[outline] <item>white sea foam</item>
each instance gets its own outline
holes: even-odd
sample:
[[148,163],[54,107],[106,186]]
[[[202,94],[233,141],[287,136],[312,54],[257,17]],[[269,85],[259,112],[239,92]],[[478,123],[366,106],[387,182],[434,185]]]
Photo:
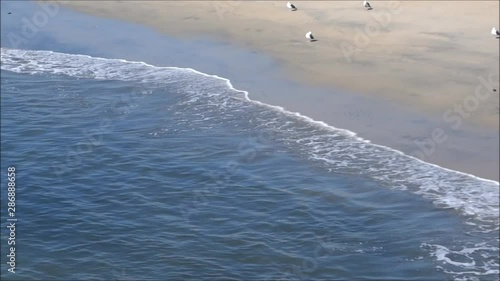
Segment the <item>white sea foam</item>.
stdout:
[[491,276],[498,276],[500,273],[499,269],[498,254],[499,247],[493,246],[489,246],[485,243],[481,243],[476,245],[467,246],[463,246],[458,250],[453,250],[445,246],[437,244],[432,244],[422,243],[421,248],[430,251],[431,256],[435,257],[436,261],[444,266],[438,266],[442,271],[453,276],[455,280],[481,280],[486,278],[490,281]]
[[[337,172],[355,174],[381,181],[394,188],[406,189],[431,200],[439,207],[455,208],[468,218],[466,222],[485,232],[498,231],[499,221],[499,183],[425,162],[396,150],[372,143],[357,136],[354,132],[334,127],[323,122],[314,120],[299,113],[287,111],[281,107],[270,105],[249,99],[248,92],[235,89],[229,80],[215,75],[211,75],[188,68],[166,67],[158,67],[142,62],[135,62],[118,59],[110,59],[45,51],[23,50],[1,48],[1,69],[21,73],[49,75],[67,75],[75,78],[109,80],[120,80],[144,83],[168,84],[180,81],[191,81],[196,80],[196,84],[185,83],[184,87],[194,93],[199,93],[202,88],[205,95],[214,96],[227,94],[219,88],[224,87],[241,94],[245,102],[264,108],[271,109],[272,114],[261,123],[267,128],[271,128],[280,134],[283,141],[291,145],[311,160],[323,163],[330,169]],[[192,95],[188,103],[202,103],[203,95]],[[228,109],[229,101],[223,100],[217,106]],[[240,110],[235,105],[231,110]],[[205,77],[214,79],[199,79]]]

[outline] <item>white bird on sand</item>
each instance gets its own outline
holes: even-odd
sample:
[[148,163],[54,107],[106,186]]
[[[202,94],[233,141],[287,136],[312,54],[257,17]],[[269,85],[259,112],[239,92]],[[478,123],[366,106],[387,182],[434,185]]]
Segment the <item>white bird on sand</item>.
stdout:
[[311,31],[310,31],[306,33],[305,37],[310,40],[310,42],[316,41],[316,40],[313,35]]
[[500,31],[495,28],[494,26],[491,31],[491,34],[497,37],[497,38],[500,37]]
[[365,0],[363,3],[363,5],[367,10],[371,10],[372,8],[369,2]]
[[287,8],[291,10],[292,11],[296,11],[297,9],[295,5],[290,2],[287,2]]

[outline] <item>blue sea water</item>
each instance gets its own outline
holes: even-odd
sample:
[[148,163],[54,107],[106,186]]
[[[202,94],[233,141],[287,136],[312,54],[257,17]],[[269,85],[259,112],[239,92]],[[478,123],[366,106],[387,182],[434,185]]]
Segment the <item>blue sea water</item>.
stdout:
[[[200,279],[289,280],[498,280],[499,267],[498,183],[431,165],[389,148],[370,143],[352,133],[273,106],[250,100],[245,92],[234,89],[229,80],[184,68],[158,67],[144,63],[44,51],[1,48],[1,83],[2,173],[10,166],[16,166],[18,215],[17,274],[7,273],[5,232],[2,237],[2,279],[15,280],[196,280]],[[2,208],[2,218],[6,217],[6,209]]]

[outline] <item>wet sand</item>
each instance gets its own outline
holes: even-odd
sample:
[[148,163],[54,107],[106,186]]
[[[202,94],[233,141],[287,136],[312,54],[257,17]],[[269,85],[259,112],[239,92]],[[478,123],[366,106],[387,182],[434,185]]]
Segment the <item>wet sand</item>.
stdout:
[[[224,67],[215,67],[193,60],[184,66],[230,78],[236,88],[250,90],[250,98],[285,107],[340,128],[349,129],[374,142],[392,147],[432,163],[498,181],[498,92],[491,91],[491,87],[498,87],[498,41],[489,32],[498,20],[498,2],[412,2],[393,3],[385,2],[374,2],[372,11],[365,11],[358,2],[296,2],[299,10],[291,13],[284,6],[286,2],[222,1],[213,2],[201,1],[143,1],[71,2],[67,7],[100,16],[144,24],[168,35],[184,40],[196,41],[200,38],[211,38],[225,45],[242,47],[257,54],[268,55],[278,63],[265,72],[244,60],[225,61],[224,47],[215,47],[212,53]],[[272,73],[279,70],[304,87],[299,90],[273,85],[274,77]],[[363,29],[379,24],[380,34],[365,33],[369,42],[361,44]],[[307,42],[303,34],[311,29],[318,39],[316,43]],[[384,25],[384,13],[390,16]],[[268,75],[269,80],[261,79],[263,75]],[[130,38],[137,36],[131,33]]]
[[[488,86],[489,94],[478,106],[468,111],[472,113],[465,121],[498,130],[498,91],[493,93],[491,88],[498,88],[499,74],[499,41],[490,34],[491,28],[499,23],[499,3],[494,1],[412,1],[372,2],[374,9],[369,11],[363,8],[360,1],[306,1],[294,2],[299,9],[293,13],[287,10],[285,1],[72,1],[66,5],[79,10],[98,15],[141,23],[176,36],[191,36],[208,35],[270,54],[284,64],[290,76],[300,81],[312,85],[333,87],[388,99],[419,110],[441,115],[451,108],[456,114],[460,109],[453,110],[454,104],[463,104],[473,96],[480,82],[479,77],[492,80]],[[304,34],[311,30],[319,41],[313,43],[307,42]]]

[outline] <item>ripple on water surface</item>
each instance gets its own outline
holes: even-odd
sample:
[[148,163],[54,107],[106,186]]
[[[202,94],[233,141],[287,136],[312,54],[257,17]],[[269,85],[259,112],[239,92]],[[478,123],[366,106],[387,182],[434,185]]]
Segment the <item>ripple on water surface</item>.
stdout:
[[19,170],[19,216],[23,218],[22,232],[23,242],[18,254],[24,258],[22,278],[44,277],[55,279],[145,279],[184,278],[293,279],[435,279],[494,280],[498,274],[498,184],[424,163],[396,151],[369,143],[350,132],[333,128],[299,115],[246,99],[246,93],[233,90],[228,81],[184,69],[154,67],[147,64],[37,51],[2,49],[2,167],[16,163]]

